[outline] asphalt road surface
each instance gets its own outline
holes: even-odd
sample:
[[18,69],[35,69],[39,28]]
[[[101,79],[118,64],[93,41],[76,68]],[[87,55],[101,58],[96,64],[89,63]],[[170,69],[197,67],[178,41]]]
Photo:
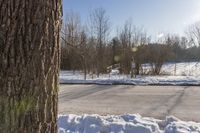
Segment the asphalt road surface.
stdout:
[[200,122],[200,87],[178,86],[142,86],[120,85],[116,85],[112,86],[108,85],[61,85],[59,95],[59,113],[64,114],[98,114],[103,115],[112,114],[116,115],[123,114],[134,114],[138,113],[143,116],[154,117],[160,119],[165,119],[165,117],[169,115],[173,115],[183,120]]

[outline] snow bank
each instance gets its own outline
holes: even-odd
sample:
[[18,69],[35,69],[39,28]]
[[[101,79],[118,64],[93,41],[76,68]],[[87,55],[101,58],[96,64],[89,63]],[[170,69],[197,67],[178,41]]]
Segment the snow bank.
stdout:
[[[196,85],[200,85],[200,63],[196,62],[191,62],[193,63],[177,63],[176,66],[176,72],[174,71],[175,67],[175,64],[171,63],[165,64],[162,69],[162,76],[138,76],[135,78],[131,78],[130,75],[120,75],[117,70],[113,70],[110,74],[103,74],[98,78],[94,76],[96,75],[87,75],[87,80],[84,80],[84,74],[80,72],[76,72],[74,73],[70,71],[61,71],[60,76],[60,83],[71,84],[105,84],[109,85],[116,84],[139,85]],[[151,67],[148,65],[144,65],[143,67],[146,72]],[[176,73],[176,76],[173,75]]]
[[134,133],[132,132],[141,133],[158,133],[160,132],[158,124],[153,120],[146,120],[142,119],[140,115],[133,115],[113,116],[109,116],[89,115],[78,116],[74,115],[69,115],[67,116],[61,115],[60,114],[58,123],[59,129],[59,133]]
[[190,122],[184,122],[173,117],[167,117],[165,123],[166,121],[165,133],[200,133],[200,123]]
[[143,117],[137,114],[138,115],[122,115],[118,116],[110,115],[106,116],[94,115],[83,115],[81,116],[75,115],[69,114],[71,115],[59,115],[58,120],[59,133],[192,133],[200,133],[200,125],[199,123],[189,122],[184,122],[174,117],[167,117],[166,120],[158,120],[153,118]]

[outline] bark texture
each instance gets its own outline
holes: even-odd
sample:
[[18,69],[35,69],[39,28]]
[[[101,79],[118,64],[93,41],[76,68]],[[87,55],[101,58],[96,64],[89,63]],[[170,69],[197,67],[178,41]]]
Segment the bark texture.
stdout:
[[60,57],[60,38],[61,18],[62,14],[61,11],[62,7],[61,4],[62,0],[0,0],[0,132],[5,133],[57,133],[57,127],[56,120],[57,122],[58,80]]

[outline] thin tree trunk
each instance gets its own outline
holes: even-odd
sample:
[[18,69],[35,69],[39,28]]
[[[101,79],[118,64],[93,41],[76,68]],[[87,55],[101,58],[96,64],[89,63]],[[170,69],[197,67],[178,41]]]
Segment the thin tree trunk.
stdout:
[[57,131],[57,127],[56,120],[57,122],[58,78],[60,58],[60,35],[59,35],[61,24],[60,25],[61,11],[61,0],[0,0],[0,132],[5,133],[49,133],[47,132],[56,133]]

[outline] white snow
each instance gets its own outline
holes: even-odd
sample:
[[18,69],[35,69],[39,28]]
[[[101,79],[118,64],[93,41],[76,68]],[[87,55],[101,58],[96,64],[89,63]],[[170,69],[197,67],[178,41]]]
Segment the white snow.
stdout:
[[200,133],[200,123],[190,122],[184,122],[172,116],[168,116],[165,120],[160,120],[152,118],[144,117],[140,116],[139,114],[133,115],[134,114],[120,115],[119,116],[113,115],[101,116],[96,114],[92,115],[82,115],[80,116],[76,115],[71,114],[67,115],[59,115],[58,118],[58,123],[59,133]]
[[[60,83],[66,83],[77,84],[75,83],[84,84],[106,84],[110,85],[115,84],[122,84],[143,85],[200,85],[200,62],[193,62],[187,63],[168,63],[164,65],[161,71],[162,75],[156,76],[138,76],[135,78],[131,78],[130,75],[125,75],[119,74],[119,70],[112,70],[110,74],[103,74],[98,78],[94,75],[87,75],[87,80],[84,80],[84,74],[80,72],[76,72],[74,73],[70,71],[61,71],[60,76]],[[144,64],[143,67],[143,72],[147,73],[150,69],[150,65],[148,64]]]
[[166,133],[200,133],[200,123],[190,122],[185,122],[178,119],[174,117],[167,117],[165,123],[166,123],[165,132]]
[[[143,117],[138,114],[117,115],[113,115],[101,116],[96,114],[90,115],[84,114],[86,115],[77,115],[70,114],[66,115],[58,115],[58,121],[59,133],[200,133],[200,123],[182,121],[172,116],[167,116],[165,120],[160,120],[148,117]],[[130,75],[125,75],[119,74],[119,70],[112,70],[110,74],[103,74],[98,78],[94,75],[87,75],[87,80],[84,80],[84,74],[77,71],[74,73],[71,71],[61,71],[60,78],[60,83],[64,83],[77,84],[75,83],[84,84],[110,84],[108,85],[117,84],[122,84],[145,85],[200,85],[200,62],[191,62],[189,63],[168,63],[164,65],[161,71],[162,75],[158,76],[138,76],[135,78],[130,78]],[[143,72],[147,73],[150,69],[150,64],[143,64]]]
[[110,73],[112,75],[118,75],[120,73],[119,70],[115,69],[112,69]]
[[[196,77],[200,76],[200,62],[183,62],[181,63],[168,63],[164,64],[161,70],[161,74],[165,75],[176,76],[192,76]],[[150,69],[150,65],[146,64],[144,64],[143,67],[144,71],[148,71]]]

